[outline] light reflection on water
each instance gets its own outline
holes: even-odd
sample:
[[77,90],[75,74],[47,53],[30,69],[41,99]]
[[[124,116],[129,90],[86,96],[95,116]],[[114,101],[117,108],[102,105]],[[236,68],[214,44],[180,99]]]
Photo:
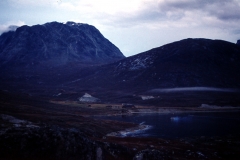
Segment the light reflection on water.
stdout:
[[128,134],[127,136],[148,137],[171,138],[178,138],[198,136],[221,136],[236,135],[240,135],[240,112],[229,112],[225,113],[221,112],[215,112],[217,113],[210,112],[212,113],[194,113],[172,114],[134,114],[131,116],[110,116],[112,117],[106,116],[100,117],[100,119],[107,119],[128,122],[133,122],[138,124],[151,125],[150,129],[142,131],[137,132],[132,134]]

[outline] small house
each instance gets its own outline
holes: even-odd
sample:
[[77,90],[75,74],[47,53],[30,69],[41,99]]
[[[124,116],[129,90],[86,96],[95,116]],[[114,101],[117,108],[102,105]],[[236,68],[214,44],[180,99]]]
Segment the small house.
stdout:
[[100,102],[100,99],[97,98],[90,95],[91,94],[86,93],[81,97],[80,96],[79,101],[82,102],[89,103]]

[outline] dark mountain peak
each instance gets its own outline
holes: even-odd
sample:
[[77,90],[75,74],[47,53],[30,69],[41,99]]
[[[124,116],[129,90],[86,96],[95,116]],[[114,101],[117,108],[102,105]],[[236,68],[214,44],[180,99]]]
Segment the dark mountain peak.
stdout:
[[213,61],[224,64],[228,61],[231,62],[235,62],[240,61],[240,53],[239,47],[232,43],[226,41],[220,40],[203,39],[201,38],[196,39],[188,38],[190,39],[185,39],[164,45],[160,47],[154,48],[150,50],[133,56],[118,62],[117,69],[133,71],[134,70],[140,70],[145,69],[149,67],[164,64],[171,63],[172,66],[180,64],[187,65],[195,65],[199,63],[211,63]]
[[205,47],[212,47],[224,45],[232,45],[234,44],[223,40],[216,40],[200,38],[187,38],[189,39],[184,39],[179,41],[173,42],[163,46],[161,46],[165,48],[167,47],[171,48],[176,47],[180,49],[180,48],[182,49],[184,48],[195,49],[193,48],[197,49],[201,48],[208,49]]
[[22,26],[13,31],[5,33],[0,36],[0,62],[5,64],[9,63],[20,64],[25,64],[48,63],[48,65],[58,65],[75,62],[85,63],[91,64],[102,63],[106,63],[110,62],[124,58],[124,56],[119,49],[108,40],[93,26],[86,24],[71,22],[67,22],[66,24],[57,22],[51,22],[40,25],[28,26],[26,25]]
[[240,45],[240,39],[236,41],[238,42],[235,44]]

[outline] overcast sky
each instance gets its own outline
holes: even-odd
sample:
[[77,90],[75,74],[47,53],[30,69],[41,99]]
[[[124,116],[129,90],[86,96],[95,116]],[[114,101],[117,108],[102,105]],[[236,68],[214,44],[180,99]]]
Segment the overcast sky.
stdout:
[[0,0],[0,33],[9,29],[8,25],[29,25],[42,24],[53,21],[64,22],[71,21],[90,24],[99,29],[101,33],[121,50],[125,56],[130,56],[168,43],[187,38],[200,38],[221,39],[235,43],[240,37],[240,0]]

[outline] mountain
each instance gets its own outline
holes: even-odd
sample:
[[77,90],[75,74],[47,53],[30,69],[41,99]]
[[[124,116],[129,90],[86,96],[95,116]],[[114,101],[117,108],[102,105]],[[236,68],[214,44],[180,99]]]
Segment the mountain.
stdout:
[[[87,82],[95,85],[92,86],[100,86],[102,85],[114,88],[118,90],[124,89],[129,90],[140,91],[158,88],[192,87],[198,86],[202,86],[226,88],[240,88],[240,46],[232,43],[220,40],[198,39],[186,39],[162,46],[119,61],[114,63],[103,66],[94,72],[88,72],[92,74],[87,75]],[[85,78],[78,82],[84,84]]]
[[40,64],[52,66],[61,65],[69,63],[73,63],[77,62],[86,64],[105,63],[116,61],[124,58],[124,56],[119,49],[108,40],[93,26],[87,24],[68,22],[65,24],[56,22],[52,22],[41,25],[27,26],[23,26],[16,29],[16,31],[11,31],[4,33],[0,36],[0,61],[1,65],[17,65],[15,66],[23,65],[23,66]]
[[[47,97],[77,100],[80,97],[87,93],[99,98],[101,102],[118,102],[122,103],[129,102],[146,103],[142,102],[141,95],[145,97],[159,97],[156,104],[160,105],[168,105],[172,104],[172,100],[181,97],[182,106],[186,101],[190,101],[188,97],[197,96],[191,100],[196,106],[200,106],[204,102],[203,99],[207,99],[206,104],[217,102],[224,100],[224,104],[229,104],[240,105],[240,94],[221,94],[221,96],[209,94],[209,91],[226,92],[235,92],[239,93],[240,85],[240,46],[223,40],[197,39],[185,39],[179,41],[164,45],[136,55],[113,62],[96,66],[94,65],[87,65],[83,67],[78,66],[80,60],[73,56],[72,63],[68,65],[49,67],[41,65],[41,67],[18,67],[14,70],[10,70],[5,68],[1,68],[0,77],[1,83],[0,88],[5,90],[24,93],[31,95],[41,95]],[[202,90],[201,95],[189,91],[196,91]],[[168,102],[164,103],[162,99],[164,99]],[[174,91],[184,91],[180,93]],[[175,94],[170,94],[173,90]],[[88,63],[88,59],[84,59]],[[227,96],[229,100],[225,100]],[[49,57],[46,61],[52,57]]]

